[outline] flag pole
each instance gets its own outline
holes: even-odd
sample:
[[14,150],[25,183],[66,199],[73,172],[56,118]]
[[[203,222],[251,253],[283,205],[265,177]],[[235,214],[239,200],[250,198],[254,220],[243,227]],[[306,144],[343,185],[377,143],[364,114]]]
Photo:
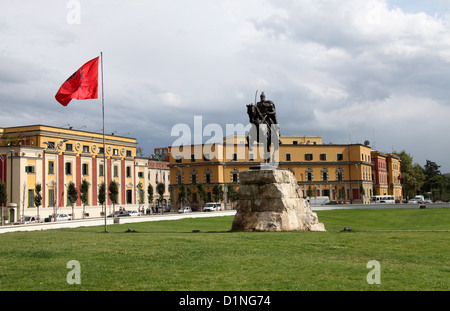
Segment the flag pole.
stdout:
[[104,207],[105,205],[104,214],[104,226],[105,234],[107,231],[107,217],[106,212],[107,196],[106,175],[106,157],[105,136],[105,128],[104,107],[104,95],[103,74],[103,57],[102,52],[100,52],[101,68],[101,74],[102,94],[102,120],[103,140],[103,162],[104,178],[105,194]]

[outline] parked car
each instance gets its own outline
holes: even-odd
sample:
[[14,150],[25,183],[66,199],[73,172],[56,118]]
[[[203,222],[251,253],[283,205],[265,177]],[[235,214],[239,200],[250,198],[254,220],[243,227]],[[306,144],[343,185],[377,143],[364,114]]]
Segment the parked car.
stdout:
[[423,195],[416,195],[414,199],[409,200],[408,204],[409,203],[417,203],[422,204],[424,203],[424,199],[425,200]]
[[181,207],[178,211],[178,213],[188,213],[192,212],[191,208],[188,206],[184,206],[186,207]]
[[130,216],[130,212],[128,211],[123,210],[121,211],[117,211],[113,214],[108,215],[108,217],[125,217]]
[[205,212],[209,211],[213,211],[220,210],[220,203],[209,202],[204,206],[203,211]]
[[129,213],[129,216],[135,217],[136,216],[140,216],[140,213],[138,211],[134,210],[132,211],[127,212]]
[[336,205],[340,204],[336,201],[330,201],[326,203],[324,204],[326,205]]
[[13,223],[14,225],[27,224],[33,223],[37,222],[37,221],[36,217],[32,216],[24,216],[18,221]]
[[[64,221],[71,220],[71,216],[67,214],[57,214],[56,217],[56,221]],[[53,215],[49,215],[50,221],[53,221]]]

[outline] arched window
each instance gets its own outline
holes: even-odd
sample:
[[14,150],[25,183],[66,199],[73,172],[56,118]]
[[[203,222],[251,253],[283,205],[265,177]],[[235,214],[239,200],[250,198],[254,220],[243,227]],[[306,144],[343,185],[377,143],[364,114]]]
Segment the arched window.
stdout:
[[306,170],[306,174],[305,174],[307,182],[308,181],[312,181],[314,180],[313,175],[313,171],[312,167],[308,167]]
[[336,170],[336,180],[340,182],[343,182],[344,180],[344,171],[342,167],[338,167]]
[[204,180],[205,184],[213,183],[212,182],[212,172],[210,168],[206,168],[204,172]]
[[178,169],[176,175],[177,179],[177,183],[178,185],[182,185],[184,181],[184,176],[183,171],[182,169]]
[[195,168],[190,170],[190,184],[195,185],[197,184],[198,180],[198,174],[196,169]]
[[322,181],[327,181],[329,180],[328,169],[329,168],[324,167],[321,169],[321,173]]
[[239,170],[237,168],[233,168],[231,171],[231,182],[234,183],[238,183],[239,181]]

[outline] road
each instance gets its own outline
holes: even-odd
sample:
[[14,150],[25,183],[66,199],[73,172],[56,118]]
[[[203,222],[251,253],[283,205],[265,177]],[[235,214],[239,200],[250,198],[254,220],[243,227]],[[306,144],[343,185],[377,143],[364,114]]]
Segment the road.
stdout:
[[[44,230],[62,228],[70,228],[92,226],[104,226],[105,222],[104,218],[94,218],[90,219],[67,221],[61,221],[53,223],[28,224],[24,225],[8,225],[0,227],[0,233],[23,231],[27,231]],[[186,218],[216,217],[219,216],[230,216],[235,215],[236,211],[234,210],[229,210],[225,211],[205,212],[197,212],[182,214],[170,213],[159,215],[142,216],[132,217],[123,217],[119,218],[120,224],[167,220],[174,220]],[[395,208],[418,209],[420,204],[383,204],[361,205],[351,204],[353,205],[334,205],[312,206],[312,210],[316,211],[342,209],[386,209]],[[425,208],[450,208],[450,203],[440,203],[438,204],[427,204]],[[107,218],[107,225],[113,225],[114,223],[112,218]]]

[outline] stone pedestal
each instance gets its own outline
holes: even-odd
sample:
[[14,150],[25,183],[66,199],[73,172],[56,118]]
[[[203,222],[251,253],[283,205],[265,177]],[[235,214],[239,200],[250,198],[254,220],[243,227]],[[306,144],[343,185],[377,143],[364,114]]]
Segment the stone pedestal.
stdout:
[[237,211],[232,226],[232,231],[290,231],[294,230],[305,231],[326,231],[324,225],[318,221],[317,213],[313,213],[308,202],[303,198],[302,191],[298,186],[295,177],[290,171],[278,169],[272,169],[268,170],[253,170],[241,172],[239,176],[240,184],[238,192],[239,199],[236,207]]

